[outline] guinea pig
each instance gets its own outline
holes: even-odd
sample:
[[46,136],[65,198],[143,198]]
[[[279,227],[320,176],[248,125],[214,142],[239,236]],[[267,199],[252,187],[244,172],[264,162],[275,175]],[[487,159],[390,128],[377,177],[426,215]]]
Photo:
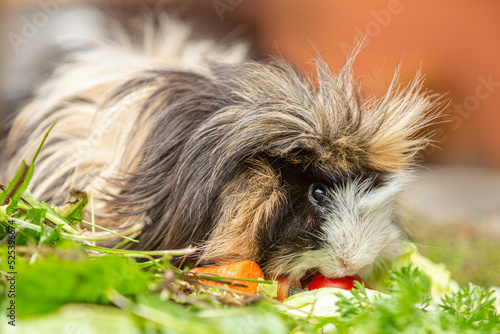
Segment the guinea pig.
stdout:
[[399,84],[397,70],[389,89],[380,97],[365,97],[351,74],[358,47],[335,75],[321,58],[316,58],[317,76],[305,76],[281,59],[264,63],[246,59],[246,45],[239,43],[224,47],[209,39],[192,39],[190,27],[165,17],[155,34],[146,28],[141,39],[120,37],[115,41],[97,42],[71,55],[37,91],[34,100],[21,110],[12,125],[3,151],[2,182],[12,177],[20,162],[35,152],[45,132],[54,120],[58,120],[39,155],[30,187],[38,199],[59,205],[68,200],[70,190],[93,191],[98,224],[118,231],[148,217],[151,223],[145,226],[134,249],[174,249],[195,245],[198,249],[191,260],[201,265],[221,264],[242,260],[254,260],[271,277],[281,275],[295,281],[317,271],[330,278],[367,273],[397,256],[406,233],[397,215],[396,197],[410,179],[418,154],[431,141],[425,129],[435,118],[436,97],[423,90],[421,74],[404,87]]

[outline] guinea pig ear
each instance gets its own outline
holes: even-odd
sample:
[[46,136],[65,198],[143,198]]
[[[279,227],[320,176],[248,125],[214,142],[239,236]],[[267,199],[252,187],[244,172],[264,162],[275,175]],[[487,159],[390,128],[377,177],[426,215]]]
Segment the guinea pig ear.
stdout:
[[398,82],[399,78],[399,69],[397,69],[390,86],[383,98],[368,100],[363,105],[363,115],[360,131],[368,153],[369,164],[372,168],[382,170],[394,170],[407,168],[413,164],[419,152],[429,145],[431,141],[432,132],[426,131],[429,125],[434,123],[437,118],[441,116],[441,111],[446,104],[442,100],[442,96],[423,91],[423,76],[419,70],[415,77],[407,86],[402,88]]
[[317,151],[321,148],[318,139],[313,137],[307,137],[291,140],[283,145],[277,145],[269,148],[265,151],[271,156],[276,157],[286,158],[300,162],[308,162],[312,161],[317,158]]

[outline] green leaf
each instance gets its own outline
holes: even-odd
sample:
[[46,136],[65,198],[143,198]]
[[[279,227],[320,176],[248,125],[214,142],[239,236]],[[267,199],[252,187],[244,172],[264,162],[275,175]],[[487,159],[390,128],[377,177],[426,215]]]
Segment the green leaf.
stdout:
[[109,302],[106,294],[109,289],[113,289],[126,296],[141,293],[147,290],[147,273],[142,271],[128,259],[121,257],[109,256],[91,259],[85,261],[73,262],[59,256],[52,255],[41,259],[32,264],[18,258],[16,265],[18,272],[16,286],[17,314],[21,317],[44,314],[55,311],[64,304],[81,302],[92,303],[104,303]]
[[149,294],[143,294],[138,296],[137,303],[131,304],[127,307],[131,312],[140,317],[153,322],[157,325],[157,329],[161,329],[161,328],[173,331],[176,333],[193,333],[206,334],[219,333],[219,332],[212,321],[200,321],[195,312],[189,312],[184,308],[169,301],[162,301],[158,296]]
[[55,211],[61,216],[65,218],[68,221],[74,224],[74,223],[81,222],[88,201],[87,192],[73,192],[71,195],[76,198],[74,201],[68,202],[63,205],[64,206],[55,207]]
[[62,225],[62,229],[67,232],[75,234],[79,232],[77,228],[70,224],[68,220],[60,215],[55,209],[45,202],[41,202],[35,199],[28,190],[23,194],[23,199],[27,202],[33,207],[46,210],[46,218],[50,220],[53,223],[57,225]]
[[388,291],[394,296],[411,304],[417,303],[426,304],[430,302],[431,298],[431,280],[418,268],[414,268],[410,265],[406,265],[399,270],[392,270],[387,282],[388,286]]
[[46,132],[34,156],[30,165],[26,165],[26,162],[23,160],[19,169],[14,179],[10,181],[8,185],[0,195],[0,205],[5,205],[9,203],[6,211],[9,216],[14,210],[17,207],[19,199],[22,194],[27,188],[33,174],[35,165],[35,161],[44,143],[50,132],[55,125],[56,121],[54,121],[50,127]]
[[42,226],[44,225],[46,213],[46,209],[42,208],[39,208],[33,207],[28,210],[26,219],[33,224],[37,225]]
[[14,179],[10,181],[8,185],[0,195],[0,205],[4,205],[8,204],[6,211],[7,215],[10,215],[18,205],[19,198],[26,189],[33,174],[34,165],[27,166],[24,160],[21,165]]
[[60,225],[56,226],[55,228],[51,228],[43,224],[42,229],[42,233],[39,240],[39,246],[44,245],[49,245],[56,241],[60,239],[61,235],[62,226]]
[[211,320],[216,323],[221,333],[246,333],[269,334],[288,334],[291,328],[286,324],[281,316],[277,313],[276,309],[263,301],[255,305],[239,308],[228,308],[208,310],[200,312],[199,316],[204,319]]
[[6,212],[6,206],[0,206],[0,223],[4,223],[4,224],[8,223],[8,218],[5,212]]
[[60,238],[61,234],[62,225],[58,225],[54,228],[50,227],[45,224],[45,218],[47,210],[44,208],[31,207],[27,213],[26,220],[31,223],[37,225],[41,227],[41,232],[38,244],[39,246],[43,245],[50,244],[54,241]]
[[[127,334],[140,334],[145,332],[139,326],[135,318],[128,312],[111,306],[107,306],[87,304],[70,304],[64,306],[56,313],[40,317],[35,317],[24,319],[17,319],[14,331],[10,327],[5,320],[0,325],[0,333],[66,333],[91,334],[110,334],[114,333]],[[15,330],[23,328],[17,332]]]
[[455,317],[461,322],[475,328],[493,328],[500,324],[500,320],[496,315],[494,304],[495,300],[492,296],[493,292],[469,283],[469,287],[464,287],[455,293],[449,295],[442,299],[442,303],[440,307]]

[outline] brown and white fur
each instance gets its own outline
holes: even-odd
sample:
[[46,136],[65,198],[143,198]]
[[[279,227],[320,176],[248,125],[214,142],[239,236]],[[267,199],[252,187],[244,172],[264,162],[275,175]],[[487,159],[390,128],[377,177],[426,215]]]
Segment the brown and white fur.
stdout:
[[338,277],[365,272],[397,255],[406,232],[395,216],[395,198],[408,181],[417,153],[430,142],[423,130],[433,118],[434,99],[422,90],[420,74],[403,89],[397,84],[398,74],[382,98],[363,98],[352,76],[353,54],[339,73],[333,74],[323,61],[316,60],[318,71],[316,79],[305,78],[285,62],[277,60],[267,63],[245,60],[245,46],[241,44],[221,48],[212,40],[190,40],[190,29],[165,17],[164,23],[155,34],[147,28],[140,43],[119,35],[116,42],[97,43],[87,50],[74,54],[70,62],[59,67],[50,81],[40,88],[35,99],[21,111],[13,124],[3,153],[2,182],[13,176],[19,163],[35,152],[44,132],[54,120],[59,119],[39,156],[30,188],[36,197],[58,204],[66,202],[70,189],[93,191],[99,224],[116,229],[128,226],[148,216],[152,223],[145,228],[135,249],[173,249],[193,245],[200,247],[194,258],[203,264],[218,264],[241,260],[255,260],[270,276],[284,274],[296,280],[315,270],[327,276]]

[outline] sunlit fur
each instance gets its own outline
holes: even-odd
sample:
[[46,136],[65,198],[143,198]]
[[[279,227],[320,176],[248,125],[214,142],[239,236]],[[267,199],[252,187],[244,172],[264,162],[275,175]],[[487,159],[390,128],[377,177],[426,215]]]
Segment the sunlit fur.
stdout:
[[[316,60],[318,73],[316,78],[304,77],[284,61],[276,60],[265,63],[244,60],[246,47],[241,44],[223,47],[210,40],[190,40],[189,28],[164,17],[164,22],[155,35],[148,27],[141,42],[127,40],[122,33],[116,42],[101,42],[71,56],[71,60],[57,69],[52,79],[40,88],[35,99],[22,110],[12,126],[3,155],[2,181],[12,177],[19,162],[34,153],[45,131],[55,119],[59,119],[38,159],[31,187],[36,197],[60,204],[67,201],[70,189],[93,191],[98,223],[109,228],[122,229],[148,216],[152,223],[145,228],[135,249],[170,249],[196,245],[200,249],[191,260],[206,264],[217,264],[246,259],[257,261],[268,275],[282,274],[297,279],[316,269],[328,276],[343,276],[365,271],[395,256],[405,233],[395,216],[395,197],[407,181],[418,152],[429,143],[422,131],[434,117],[430,112],[436,104],[422,89],[420,74],[405,87],[399,87],[397,74],[384,96],[377,98],[363,98],[351,74],[356,51],[336,75],[322,60]],[[322,205],[315,205],[308,194],[311,183],[321,183],[327,188],[327,198]]]

